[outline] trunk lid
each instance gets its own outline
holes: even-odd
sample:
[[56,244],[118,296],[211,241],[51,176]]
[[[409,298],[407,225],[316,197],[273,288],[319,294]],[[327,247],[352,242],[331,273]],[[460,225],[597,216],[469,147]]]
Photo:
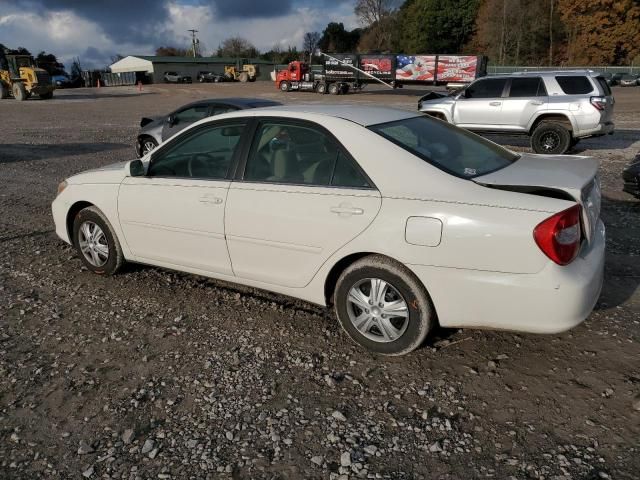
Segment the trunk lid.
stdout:
[[473,179],[478,184],[490,187],[527,193],[535,193],[539,191],[563,192],[582,206],[582,212],[583,232],[587,241],[591,241],[600,215],[601,201],[601,193],[597,172],[600,164],[595,158],[583,156],[561,156],[522,154],[521,158],[505,168]]

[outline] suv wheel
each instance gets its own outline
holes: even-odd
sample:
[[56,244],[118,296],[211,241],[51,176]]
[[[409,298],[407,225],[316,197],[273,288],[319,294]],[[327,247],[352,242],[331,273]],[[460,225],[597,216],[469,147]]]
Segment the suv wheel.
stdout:
[[571,147],[571,132],[565,128],[562,124],[550,122],[541,122],[535,129],[531,138],[531,147],[535,153],[544,154],[563,154]]
[[420,346],[436,322],[435,313],[427,291],[414,274],[401,264],[387,257],[379,255],[371,255],[355,262],[343,272],[337,282],[334,298],[336,314],[341,325],[348,335],[357,343],[372,351],[386,355],[402,355],[410,352]]

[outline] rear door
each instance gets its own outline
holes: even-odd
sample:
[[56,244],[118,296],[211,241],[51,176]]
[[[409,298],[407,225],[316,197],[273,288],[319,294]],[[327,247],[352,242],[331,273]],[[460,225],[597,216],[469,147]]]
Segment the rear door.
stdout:
[[593,80],[596,81],[601,91],[603,96],[606,98],[606,102],[602,119],[604,122],[608,122],[612,121],[613,117],[613,113],[615,101],[613,94],[605,78],[600,76],[593,78]]
[[314,123],[278,118],[265,118],[257,123],[252,145],[246,157],[246,164],[230,187],[225,214],[225,230],[234,273],[238,277],[289,287],[302,287],[309,283],[321,266],[331,255],[366,229],[376,216],[381,206],[380,194],[355,161],[328,131]]
[[508,82],[507,89],[507,94],[503,100],[502,111],[499,120],[501,125],[504,125],[504,129],[512,129],[516,131],[523,130],[527,130],[531,120],[537,116],[540,112],[547,110],[548,106],[548,95],[543,81],[541,77],[514,77]]
[[453,114],[454,124],[464,127],[480,129],[485,128],[490,129],[501,124],[501,116],[503,101],[503,94],[508,80],[504,78],[484,78],[474,82],[466,88],[464,92],[457,98]]

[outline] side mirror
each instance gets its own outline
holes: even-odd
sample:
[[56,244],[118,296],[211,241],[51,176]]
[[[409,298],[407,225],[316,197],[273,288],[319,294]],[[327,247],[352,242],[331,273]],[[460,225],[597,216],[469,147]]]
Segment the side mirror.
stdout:
[[138,159],[136,160],[130,161],[128,165],[129,171],[129,176],[134,177],[144,176],[145,172],[144,165],[142,161]]
[[176,119],[174,115],[169,115],[166,120],[166,123],[171,126],[175,125],[176,121]]

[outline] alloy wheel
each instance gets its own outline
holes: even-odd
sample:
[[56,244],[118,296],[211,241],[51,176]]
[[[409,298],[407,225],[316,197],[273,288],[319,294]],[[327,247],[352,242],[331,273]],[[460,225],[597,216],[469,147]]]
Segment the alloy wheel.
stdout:
[[86,260],[92,265],[96,267],[101,267],[106,264],[109,257],[109,248],[106,237],[102,229],[95,223],[91,221],[86,221],[82,223],[78,232],[78,240],[80,248]]

